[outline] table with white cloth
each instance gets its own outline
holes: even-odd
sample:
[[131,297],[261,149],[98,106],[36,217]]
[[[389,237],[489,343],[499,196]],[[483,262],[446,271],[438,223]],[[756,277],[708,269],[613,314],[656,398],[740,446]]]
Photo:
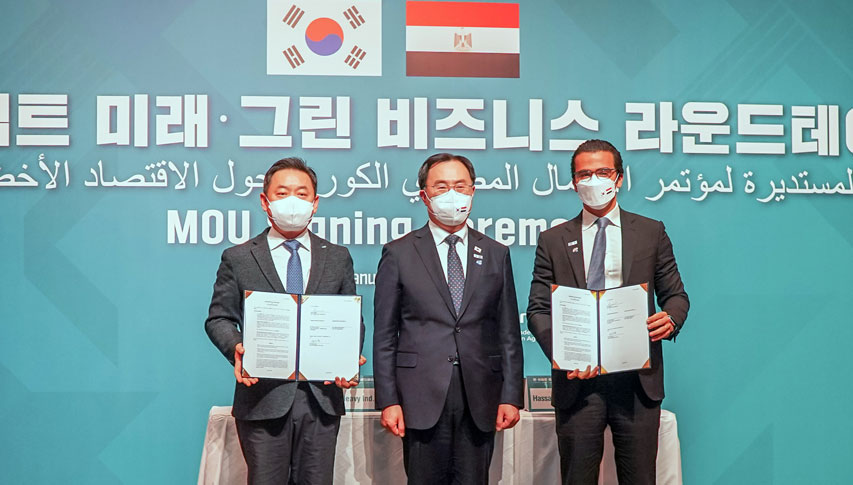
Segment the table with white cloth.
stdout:
[[[334,484],[400,484],[406,482],[401,440],[382,428],[379,412],[350,412],[342,418],[337,442],[334,477]],[[531,412],[522,410],[520,420],[514,428],[496,434],[495,449],[490,470],[490,484],[559,484],[559,457],[557,449],[554,412]],[[230,406],[215,406],[210,411],[198,479],[198,485],[229,485],[246,483],[247,469],[240,447]],[[682,484],[680,448],[675,414],[662,409],[661,414],[657,460],[657,484]],[[610,428],[605,431],[605,448],[599,483],[617,484]]]

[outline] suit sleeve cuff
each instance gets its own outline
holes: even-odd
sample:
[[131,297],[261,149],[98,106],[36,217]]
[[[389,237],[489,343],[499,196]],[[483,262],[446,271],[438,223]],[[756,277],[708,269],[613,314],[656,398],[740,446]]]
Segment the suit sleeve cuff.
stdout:
[[674,342],[675,342],[677,336],[681,330],[682,326],[682,324],[678,322],[679,321],[671,316],[670,315],[670,320],[672,321],[675,326],[673,333],[668,338]]

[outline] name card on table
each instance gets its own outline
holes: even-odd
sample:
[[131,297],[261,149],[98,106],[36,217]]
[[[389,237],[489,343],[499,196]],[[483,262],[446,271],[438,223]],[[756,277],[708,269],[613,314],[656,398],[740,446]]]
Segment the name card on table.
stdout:
[[552,387],[551,376],[528,376],[525,381],[526,391],[525,395],[526,399],[525,407],[531,412],[553,412],[554,409],[551,404],[551,389]]
[[373,376],[362,376],[357,386],[344,391],[344,399],[347,412],[372,412],[376,411],[374,398],[375,394],[374,384],[374,380]]

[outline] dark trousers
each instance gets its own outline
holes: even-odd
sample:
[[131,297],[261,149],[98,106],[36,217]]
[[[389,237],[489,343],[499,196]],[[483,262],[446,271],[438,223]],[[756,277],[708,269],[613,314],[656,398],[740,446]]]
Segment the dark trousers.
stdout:
[[597,484],[603,451],[605,426],[610,425],[612,432],[618,480],[620,484],[654,484],[656,476],[655,470],[660,414],[660,402],[651,401],[645,396],[635,372],[628,372],[597,377],[581,383],[581,390],[573,406],[568,409],[556,409],[556,426],[563,484]]
[[337,434],[340,426],[340,416],[329,415],[322,411],[306,383],[299,383],[291,410],[281,418],[266,420],[236,420],[239,439],[248,468],[248,485],[283,484],[332,484]]
[[444,407],[436,425],[426,430],[406,429],[403,439],[404,464],[409,484],[437,485],[442,484],[487,484],[490,464],[494,446],[495,431],[482,432],[475,424],[468,408],[460,367],[454,364],[450,386]]

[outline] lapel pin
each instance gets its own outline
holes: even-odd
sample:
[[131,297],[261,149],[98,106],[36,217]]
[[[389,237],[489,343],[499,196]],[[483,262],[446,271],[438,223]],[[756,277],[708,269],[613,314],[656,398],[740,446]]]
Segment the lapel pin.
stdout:
[[475,261],[477,265],[482,265],[483,260],[482,259],[478,259]]
[[476,253],[481,253],[482,251],[482,249],[478,246],[475,245],[473,248]]
[[578,251],[578,248],[576,247],[574,247],[572,252],[575,253],[579,252]]
[[577,245],[578,241],[576,240],[569,242],[566,244],[570,247]]
[[481,259],[484,257],[480,254],[473,254],[472,256],[476,259]]

